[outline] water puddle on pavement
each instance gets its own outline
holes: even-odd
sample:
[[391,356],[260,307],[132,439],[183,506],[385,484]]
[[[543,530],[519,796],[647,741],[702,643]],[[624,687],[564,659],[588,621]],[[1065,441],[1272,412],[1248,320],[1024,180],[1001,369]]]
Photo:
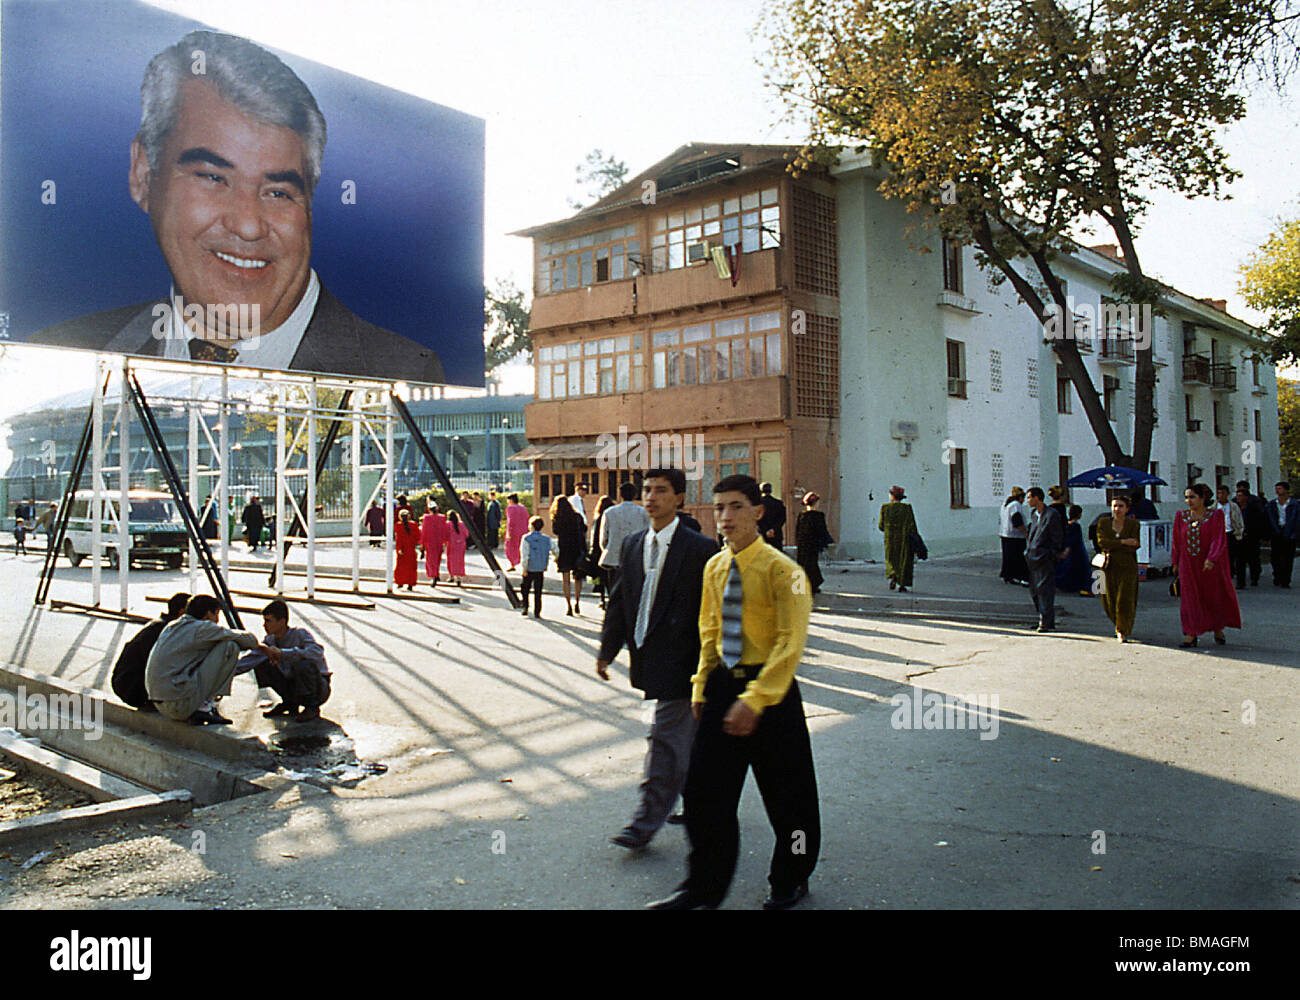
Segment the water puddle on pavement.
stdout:
[[387,765],[374,761],[362,761],[356,755],[354,742],[342,728],[332,723],[323,720],[304,733],[299,726],[292,730],[278,730],[267,738],[266,745],[279,762],[282,772],[292,780],[306,780],[318,784],[352,787],[368,776],[382,774],[387,771]]

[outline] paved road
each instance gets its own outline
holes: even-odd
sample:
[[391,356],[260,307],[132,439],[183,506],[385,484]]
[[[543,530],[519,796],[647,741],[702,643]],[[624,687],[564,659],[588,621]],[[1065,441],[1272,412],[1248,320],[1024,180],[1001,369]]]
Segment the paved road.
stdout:
[[[1142,587],[1136,643],[1119,646],[1093,598],[1065,597],[1061,634],[1030,634],[1027,592],[997,582],[994,556],[933,560],[918,569],[916,594],[889,596],[879,566],[833,566],[800,672],[821,789],[824,843],[807,908],[1292,908],[1300,904],[1300,660],[1295,651],[1297,595],[1265,586],[1242,595],[1246,629],[1225,646],[1178,651],[1177,609],[1160,581]],[[684,873],[684,833],[668,827],[644,856],[630,857],[605,841],[630,815],[644,746],[645,706],[628,688],[624,663],[607,685],[593,675],[599,618],[588,601],[582,618],[565,618],[561,601],[548,593],[543,621],[523,620],[491,590],[473,590],[456,606],[382,600],[374,612],[294,605],[292,614],[325,641],[336,684],[326,714],[354,739],[361,758],[387,762],[389,771],[351,788],[270,793],[200,810],[180,824],[81,835],[55,847],[53,857],[27,871],[0,856],[0,907],[313,907],[630,908],[670,891]],[[116,653],[131,626],[31,607],[39,559],[0,555],[0,660],[104,688]],[[753,908],[763,899],[771,835],[752,781],[742,802],[742,856],[727,908]],[[893,699],[920,693],[997,702],[997,730],[901,726],[905,714]],[[266,734],[252,683],[241,679],[227,704],[239,727]],[[172,593],[184,573],[139,573],[133,608],[154,614],[143,592]],[[89,572],[61,567],[52,596],[85,601]]]

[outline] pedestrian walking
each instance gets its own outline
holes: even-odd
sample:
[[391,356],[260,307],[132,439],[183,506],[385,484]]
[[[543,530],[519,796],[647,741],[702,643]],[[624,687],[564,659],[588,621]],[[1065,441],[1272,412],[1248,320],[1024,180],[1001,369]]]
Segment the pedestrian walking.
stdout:
[[1085,547],[1082,528],[1079,522],[1083,513],[1082,508],[1077,505],[1070,505],[1067,512],[1068,516],[1065,527],[1065,547],[1061,561],[1057,564],[1056,577],[1056,584],[1058,591],[1079,594],[1086,597],[1092,596],[1091,584],[1092,580],[1091,563]]
[[530,590],[534,597],[534,617],[540,618],[544,573],[552,556],[558,556],[558,542],[542,531],[544,520],[539,516],[531,519],[531,531],[521,538],[523,574],[522,587],[522,614],[526,617],[528,613],[527,607]]
[[820,553],[833,544],[834,540],[829,533],[824,513],[817,509],[821,498],[815,491],[809,491],[801,498],[804,508],[796,522],[796,560],[807,576],[813,595],[819,594],[824,580],[819,564]]
[[376,499],[372,500],[364,518],[364,523],[370,538],[370,547],[379,547],[382,543],[382,539],[386,530],[386,521],[385,512]]
[[256,551],[266,522],[263,510],[258,496],[251,495],[241,514],[241,522],[245,528],[245,535],[251,551]]
[[412,593],[417,580],[417,552],[420,542],[420,528],[411,518],[410,508],[399,508],[397,519],[394,526],[394,540],[396,551],[396,563],[394,573],[394,585],[399,589],[404,586]]
[[1097,523],[1097,542],[1104,559],[1102,567],[1103,585],[1099,594],[1104,611],[1115,627],[1117,640],[1126,643],[1132,632],[1139,589],[1139,570],[1136,553],[1140,545],[1140,523],[1132,514],[1131,500],[1125,495],[1115,495],[1111,501],[1111,513],[1109,517],[1103,516]]
[[784,539],[784,530],[788,516],[786,507],[780,499],[772,495],[773,485],[769,482],[765,482],[760,485],[763,513],[759,526],[760,535],[770,544],[779,549],[783,549]]
[[512,572],[520,565],[521,554],[521,542],[528,530],[529,524],[528,510],[520,503],[518,493],[513,493],[508,496],[508,501],[505,513],[506,528],[505,553]]
[[816,778],[804,709],[795,675],[805,645],[812,601],[802,569],[778,548],[764,543],[757,528],[763,512],[759,485],[749,476],[733,475],[720,480],[714,488],[714,517],[728,544],[706,563],[699,620],[701,649],[698,669],[692,680],[692,709],[698,722],[684,792],[686,827],[691,846],[686,879],[673,894],[648,906],[654,909],[715,908],[724,901],[733,877],[740,848],[737,809],[747,773],[752,766],[775,837],[768,878],[770,890],[763,909],[786,909],[804,899],[820,850],[820,821]]
[[460,587],[466,577],[465,560],[469,537],[469,527],[460,518],[455,510],[450,510],[447,515],[447,522],[445,539],[448,576]]
[[[601,518],[597,534],[600,546],[599,564],[606,579],[606,594],[611,593],[620,575],[622,546],[627,537],[648,527],[652,520],[646,509],[635,502],[638,491],[635,483],[622,483],[619,489],[620,502],[607,510]],[[671,514],[680,521],[675,507]],[[674,493],[672,497],[674,503],[678,496]]]
[[435,587],[440,580],[440,570],[443,551],[446,543],[447,519],[440,511],[436,502],[430,497],[425,514],[421,517],[420,528],[420,543],[423,550],[427,578]]
[[1212,493],[1206,484],[1196,483],[1183,493],[1188,509],[1177,511],[1174,519],[1171,557],[1177,573],[1177,587],[1180,599],[1180,615],[1184,640],[1181,647],[1196,646],[1200,633],[1212,631],[1217,644],[1225,644],[1224,627],[1242,628],[1240,610],[1228,567],[1226,538],[1222,513],[1212,506]]
[[[1231,576],[1240,581],[1243,579],[1244,569],[1243,561],[1244,517],[1241,508],[1230,496],[1228,487],[1222,484],[1216,487],[1217,508],[1224,516],[1228,556]],[[1243,583],[1239,582],[1236,589],[1242,589]]]
[[601,541],[601,533],[604,514],[616,504],[609,494],[601,497],[597,505],[590,540],[589,554],[586,567],[587,573],[593,580],[592,593],[600,598],[599,608],[603,611],[606,607],[606,597],[608,593],[607,575],[601,564],[604,548]]
[[1300,540],[1300,504],[1289,499],[1290,482],[1282,481],[1275,485],[1276,499],[1269,501],[1267,506],[1270,535],[1270,555],[1274,587],[1290,588],[1297,541]]
[[[616,571],[602,628],[596,671],[601,680],[609,680],[608,667],[623,647],[629,650],[631,685],[656,702],[638,803],[631,821],[610,839],[613,844],[635,852],[644,849],[669,817],[685,782],[696,724],[691,707],[691,679],[700,661],[700,611],[704,569],[718,549],[713,541],[685,526],[677,516],[677,500],[686,493],[686,477],[681,469],[651,469],[643,479],[644,509],[630,500],[637,493],[634,483],[624,483],[619,493],[625,499],[607,512],[607,539],[618,538]],[[634,530],[624,531],[624,519]]]
[[1245,531],[1242,546],[1242,573],[1237,577],[1238,588],[1245,589],[1248,570],[1250,586],[1257,586],[1261,575],[1260,546],[1270,535],[1267,510],[1261,498],[1250,493],[1248,484],[1245,480],[1236,482],[1236,500],[1242,511]]
[[502,518],[502,508],[495,488],[491,488],[489,491],[485,517],[486,525],[486,543],[490,549],[495,549],[499,543]]
[[904,502],[905,492],[902,486],[892,486],[889,492],[891,500],[882,506],[879,521],[879,528],[884,534],[884,551],[890,591],[896,588],[901,592],[906,592],[913,583],[914,552],[912,545],[912,536],[918,532],[912,506]]
[[27,531],[25,519],[18,517],[15,522],[14,534],[15,542],[15,555],[21,554],[24,555],[28,554],[26,548],[25,542]]
[[1002,561],[1000,576],[1006,583],[1025,584],[1028,580],[1028,570],[1025,560],[1025,552],[1029,509],[1024,502],[1025,492],[1020,486],[1013,486],[1000,511],[999,533],[1002,551]]
[[1040,634],[1055,630],[1055,602],[1056,565],[1064,548],[1064,527],[1059,511],[1046,505],[1043,489],[1031,486],[1027,494],[1027,501],[1033,513],[1027,538],[1026,555],[1031,596],[1039,618],[1037,630]]
[[[580,600],[587,556],[585,522],[571,503],[572,498],[556,497],[550,509],[552,530],[558,542],[557,567],[561,573],[562,587],[566,602],[566,615],[580,615]],[[586,489],[586,485],[581,483],[583,495]]]

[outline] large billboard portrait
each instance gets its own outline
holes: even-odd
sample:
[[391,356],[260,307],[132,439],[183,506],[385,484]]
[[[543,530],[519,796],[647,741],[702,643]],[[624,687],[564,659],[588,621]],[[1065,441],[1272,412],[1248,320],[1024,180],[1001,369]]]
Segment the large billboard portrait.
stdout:
[[483,385],[483,121],[135,2],[83,4],[4,0],[0,4],[0,339],[96,351],[418,383]]

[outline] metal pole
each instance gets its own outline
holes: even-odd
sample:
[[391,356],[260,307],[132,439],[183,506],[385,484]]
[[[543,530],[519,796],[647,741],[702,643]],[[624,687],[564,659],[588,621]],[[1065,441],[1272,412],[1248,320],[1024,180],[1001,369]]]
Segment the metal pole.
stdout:
[[230,430],[230,411],[228,374],[223,370],[220,380],[219,427],[218,522],[218,534],[221,553],[220,575],[223,580],[228,582],[230,578],[229,563],[230,543],[229,530]]
[[129,360],[123,359],[120,375],[120,393],[118,427],[119,449],[119,498],[117,550],[120,609],[124,612],[128,610],[128,582],[130,558],[130,534],[129,530],[130,514],[129,495],[131,459],[130,428],[130,413],[128,399]]
[[360,418],[362,393],[358,392],[353,395],[351,414],[351,447],[352,531],[351,547],[352,553],[351,579],[353,592],[359,592],[360,535],[362,516],[361,481],[360,459],[361,455],[361,422]]
[[276,578],[274,590],[277,595],[282,595],[284,591],[284,548],[282,544],[282,536],[284,516],[284,499],[286,488],[286,444],[285,440],[286,426],[285,408],[287,402],[286,387],[284,383],[279,383],[277,397],[276,438],[275,442],[276,494],[274,521],[275,570]]
[[[92,534],[91,539],[91,564],[92,606],[99,607],[101,600],[102,574],[102,548],[101,529],[103,513],[102,493],[103,475],[103,412],[104,394],[102,390],[107,380],[106,364],[101,359],[96,366],[96,392],[92,402],[92,495],[89,513]],[[74,491],[77,484],[73,484]]]
[[[197,505],[201,503],[198,488],[198,416],[197,401],[199,381],[195,375],[190,378],[190,399],[188,407],[188,484],[191,503]],[[197,550],[192,539],[188,546],[188,589],[191,594],[195,593],[197,581]],[[203,520],[203,507],[196,507],[200,512],[200,528]]]
[[395,508],[394,471],[394,415],[392,386],[384,391],[385,409],[384,413],[385,425],[385,499],[386,521],[385,562],[385,587],[388,594],[394,593],[394,546],[397,512]]
[[315,595],[315,570],[316,536],[317,460],[316,408],[318,397],[316,380],[312,379],[308,388],[307,464],[308,477],[305,514],[308,538],[307,543],[307,596],[312,599]]

